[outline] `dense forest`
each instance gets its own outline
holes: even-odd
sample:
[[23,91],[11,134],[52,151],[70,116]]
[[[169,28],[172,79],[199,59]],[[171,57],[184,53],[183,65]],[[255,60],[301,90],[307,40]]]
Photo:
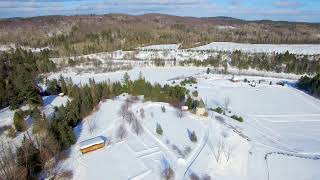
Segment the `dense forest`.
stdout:
[[186,48],[200,45],[215,41],[241,42],[244,43],[273,43],[277,44],[282,43],[320,43],[320,24],[285,22],[263,21],[247,21],[224,17],[199,18],[174,16],[158,14],[149,14],[136,16],[121,14],[106,14],[108,15],[58,16],[50,16],[19,19],[10,19],[0,20],[0,43],[5,44],[16,43],[20,45],[35,47],[43,47],[48,46],[56,50],[56,55],[64,56],[69,56],[116,50],[121,49],[125,50],[132,49],[142,45],[172,43],[182,43],[182,47]]
[[42,105],[42,101],[39,90],[36,84],[36,78],[39,73],[43,73],[50,72],[55,70],[55,66],[53,62],[49,60],[49,52],[45,50],[35,54],[30,51],[26,51],[18,48],[17,50],[8,52],[4,52],[0,54],[0,108],[3,108],[9,106],[13,109],[15,109],[24,103],[27,103],[35,105]]
[[302,89],[302,90],[306,91],[312,95],[318,97],[320,97],[320,74],[315,75],[317,76],[312,77],[304,76],[300,78],[297,84],[298,88]]

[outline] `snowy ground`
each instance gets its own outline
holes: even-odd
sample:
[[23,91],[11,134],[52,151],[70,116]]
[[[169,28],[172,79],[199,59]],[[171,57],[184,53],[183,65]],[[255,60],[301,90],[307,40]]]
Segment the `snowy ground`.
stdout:
[[[320,150],[319,132],[320,124],[320,101],[290,86],[295,81],[291,80],[253,76],[239,76],[240,81],[246,78],[251,81],[265,80],[254,88],[243,82],[232,83],[229,76],[212,74],[208,75],[204,73],[205,69],[189,68],[139,68],[128,72],[133,79],[137,78],[140,70],[150,82],[170,83],[179,76],[195,76],[198,80],[197,86],[191,86],[187,85],[190,90],[198,90],[199,94],[209,107],[223,106],[225,97],[231,98],[230,109],[233,114],[244,116],[245,121],[240,123],[228,117],[210,112],[208,117],[198,117],[189,113],[181,119],[175,116],[174,108],[162,103],[139,102],[131,107],[134,112],[142,108],[145,110],[146,117],[141,120],[144,130],[143,135],[138,136],[131,132],[125,140],[120,141],[115,138],[115,130],[123,120],[117,113],[125,97],[121,97],[101,103],[100,110],[94,113],[75,129],[79,142],[97,136],[101,136],[111,138],[110,145],[100,150],[84,155],[80,155],[78,144],[72,148],[71,158],[65,163],[65,167],[74,170],[74,179],[160,179],[160,161],[162,157],[166,157],[175,171],[177,179],[188,179],[189,175],[193,172],[200,177],[207,175],[214,179],[230,180],[234,179],[253,180],[260,179],[264,180],[293,179],[313,179],[319,176],[317,170],[320,166],[319,154]],[[96,81],[111,80],[121,80],[123,72],[84,75],[62,74],[72,78],[77,83],[86,83],[89,77],[94,77]],[[221,153],[220,161],[217,161],[217,150],[222,141],[226,149],[232,149],[231,158],[227,160],[226,153]],[[187,129],[195,130],[198,137],[198,143],[192,143],[188,138]],[[173,145],[182,151],[187,146],[191,147],[192,151],[183,157]],[[159,136],[155,132],[157,122],[161,125],[164,131],[164,136]],[[284,86],[275,85],[279,81],[286,81],[288,85]],[[215,120],[217,116],[223,116],[224,122]],[[166,114],[161,112],[161,106],[165,106],[167,110]],[[293,169],[300,169],[293,174],[286,173]],[[89,130],[91,126],[96,127],[93,133]],[[99,173],[108,168],[108,173]],[[54,74],[50,78],[60,77]],[[125,167],[133,167],[126,171]],[[268,85],[271,80],[273,85]]]
[[[54,112],[54,107],[58,107],[66,104],[69,99],[68,96],[61,97],[59,96],[52,95],[50,96],[46,96],[42,97],[43,99],[43,107],[41,107],[41,112],[45,114],[49,120],[52,116]],[[32,132],[33,122],[31,116],[26,116],[25,119],[27,125],[27,129],[25,132],[17,133],[15,138],[11,138],[7,136],[7,132],[5,131],[4,133],[0,134],[0,141],[7,142],[11,145],[18,147],[19,147],[23,139],[23,137],[27,135],[28,132],[32,137]],[[10,110],[9,108],[5,108],[0,110],[0,127],[9,126],[14,126],[13,123],[13,119],[15,111],[16,110]],[[31,107],[27,105],[20,107],[20,109],[24,111],[31,109]]]
[[[132,79],[137,79],[141,70],[147,81],[154,83],[171,84],[173,80],[177,83],[186,77],[193,76],[197,78],[198,84],[186,87],[192,91],[197,90],[200,96],[210,108],[223,107],[225,98],[231,98],[229,109],[234,114],[244,117],[244,123],[238,122],[226,116],[211,112],[208,117],[199,117],[187,112],[183,118],[177,118],[174,108],[164,103],[155,103],[139,101],[130,108],[142,122],[143,134],[138,136],[130,131],[132,127],[128,126],[129,134],[124,140],[119,140],[115,134],[117,128],[123,121],[118,112],[127,95],[100,103],[99,110],[93,113],[74,129],[78,143],[71,148],[70,158],[62,164],[63,169],[73,169],[73,179],[160,179],[161,159],[165,156],[175,172],[176,179],[188,179],[192,172],[201,178],[208,174],[212,179],[231,180],[235,179],[246,180],[270,180],[291,179],[295,180],[308,179],[314,180],[319,177],[320,157],[320,132],[320,101],[290,86],[294,80],[254,76],[237,76],[241,80],[246,79],[257,82],[264,80],[254,88],[243,82],[234,83],[230,81],[231,75],[206,74],[204,68],[173,67],[175,68],[137,68],[127,71]],[[51,74],[49,78],[59,78],[60,74],[66,77],[71,77],[76,84],[89,82],[89,78],[94,78],[96,82],[121,80],[125,71],[121,72],[94,74],[95,73],[79,74],[62,72]],[[83,155],[79,151],[79,143],[96,136],[101,136],[110,140],[107,146],[99,150]],[[42,111],[49,116],[53,111],[54,106],[59,106],[67,103],[68,97],[50,96],[44,98],[44,106]],[[0,112],[0,125],[12,124],[13,112],[3,108]],[[188,136],[188,130],[195,131],[198,139],[196,143],[191,142]],[[159,136],[155,132],[157,122],[163,127],[163,135]],[[223,144],[224,150],[217,159],[219,146]],[[139,111],[142,107],[145,112],[145,118],[140,118]],[[285,81],[286,85],[282,87],[274,84],[280,81]],[[166,107],[166,113],[161,112],[161,105]],[[226,157],[228,148],[230,152],[230,160]],[[188,154],[184,150],[189,146],[191,150]],[[219,120],[218,116],[222,117],[223,121]],[[16,140],[21,139],[21,134]],[[271,80],[273,85],[269,85]]]
[[[120,96],[119,98],[101,103],[100,109],[89,117],[74,130],[78,136],[78,142],[71,150],[71,157],[63,166],[74,171],[74,179],[104,179],[108,178],[113,179],[160,179],[160,161],[164,156],[170,163],[175,172],[176,179],[187,179],[192,171],[202,176],[206,174],[212,177],[219,177],[222,179],[246,179],[246,171],[246,166],[240,169],[237,167],[247,163],[246,155],[248,148],[248,143],[241,139],[237,134],[230,132],[227,143],[243,153],[241,153],[231,157],[233,163],[225,162],[215,163],[212,147],[218,142],[216,135],[222,136],[222,130],[228,130],[224,128],[214,119],[203,117],[198,117],[187,112],[184,117],[180,118],[176,116],[175,109],[167,104],[163,103],[139,102],[133,105],[130,109],[134,112],[139,111],[142,107],[145,111],[145,117],[141,118],[137,112],[136,115],[142,123],[143,129],[143,134],[138,136],[130,131],[128,137],[121,141],[115,136],[115,130],[123,121],[117,112],[126,97]],[[110,141],[110,144],[104,148],[88,154],[80,155],[78,144],[82,141],[97,136],[107,137]],[[188,136],[188,130],[195,131],[198,139],[196,143],[191,142]],[[155,133],[157,122],[163,127],[163,135],[161,136]],[[188,153],[183,152],[185,147],[190,147],[191,151]],[[165,106],[167,112],[162,112],[161,106]],[[211,171],[217,167],[222,171]],[[181,150],[184,154],[183,157],[177,150]],[[93,131],[89,131],[92,126],[96,127]],[[107,169],[109,173],[101,173]],[[238,142],[243,142],[243,145]],[[177,146],[177,148],[172,147]]]
[[139,49],[144,50],[178,50],[181,45],[182,44],[165,44],[161,45],[152,45],[139,48]]
[[203,72],[207,69],[203,68],[198,68],[174,67],[172,68],[168,67],[164,67],[160,68],[154,67],[154,68],[151,67],[147,68],[135,68],[131,70],[127,71],[122,71],[103,73],[84,73],[78,74],[74,72],[60,72],[49,75],[48,79],[58,79],[61,75],[64,77],[71,77],[72,81],[77,84],[84,83],[89,83],[89,78],[93,78],[97,82],[106,81],[110,80],[111,81],[121,81],[123,77],[125,72],[127,72],[132,80],[139,78],[140,71],[144,75],[146,80],[153,83],[157,82],[161,84],[167,83],[169,79],[180,77],[182,78],[192,76]]

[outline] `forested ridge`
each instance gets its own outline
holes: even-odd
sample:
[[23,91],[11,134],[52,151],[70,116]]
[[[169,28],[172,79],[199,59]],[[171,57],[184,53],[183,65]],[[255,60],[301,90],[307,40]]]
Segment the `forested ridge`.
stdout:
[[160,14],[149,14],[136,16],[132,15],[118,14],[108,14],[106,15],[59,16],[49,16],[19,19],[12,19],[0,20],[0,42],[3,44],[15,43],[21,45],[35,47],[43,47],[48,46],[54,48],[56,52],[55,56],[68,56],[118,50],[118,49],[131,50],[137,47],[151,44],[182,43],[182,47],[186,48],[217,41],[249,43],[300,44],[320,43],[320,24],[287,22],[265,21],[247,21],[224,17],[197,18],[193,17],[183,17]]

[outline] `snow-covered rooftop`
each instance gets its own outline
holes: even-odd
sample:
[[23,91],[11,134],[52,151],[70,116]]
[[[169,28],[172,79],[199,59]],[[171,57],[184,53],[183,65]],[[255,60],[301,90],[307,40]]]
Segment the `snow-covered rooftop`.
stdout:
[[94,145],[100,144],[105,142],[103,138],[100,136],[90,139],[80,142],[80,148],[82,149],[87,148]]

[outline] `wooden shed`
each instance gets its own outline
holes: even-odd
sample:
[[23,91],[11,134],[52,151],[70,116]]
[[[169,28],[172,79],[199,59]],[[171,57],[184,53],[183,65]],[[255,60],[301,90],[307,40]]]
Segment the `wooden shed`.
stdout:
[[80,142],[80,150],[82,154],[83,154],[99,149],[104,147],[105,145],[105,140],[101,137],[100,136],[90,139]]

